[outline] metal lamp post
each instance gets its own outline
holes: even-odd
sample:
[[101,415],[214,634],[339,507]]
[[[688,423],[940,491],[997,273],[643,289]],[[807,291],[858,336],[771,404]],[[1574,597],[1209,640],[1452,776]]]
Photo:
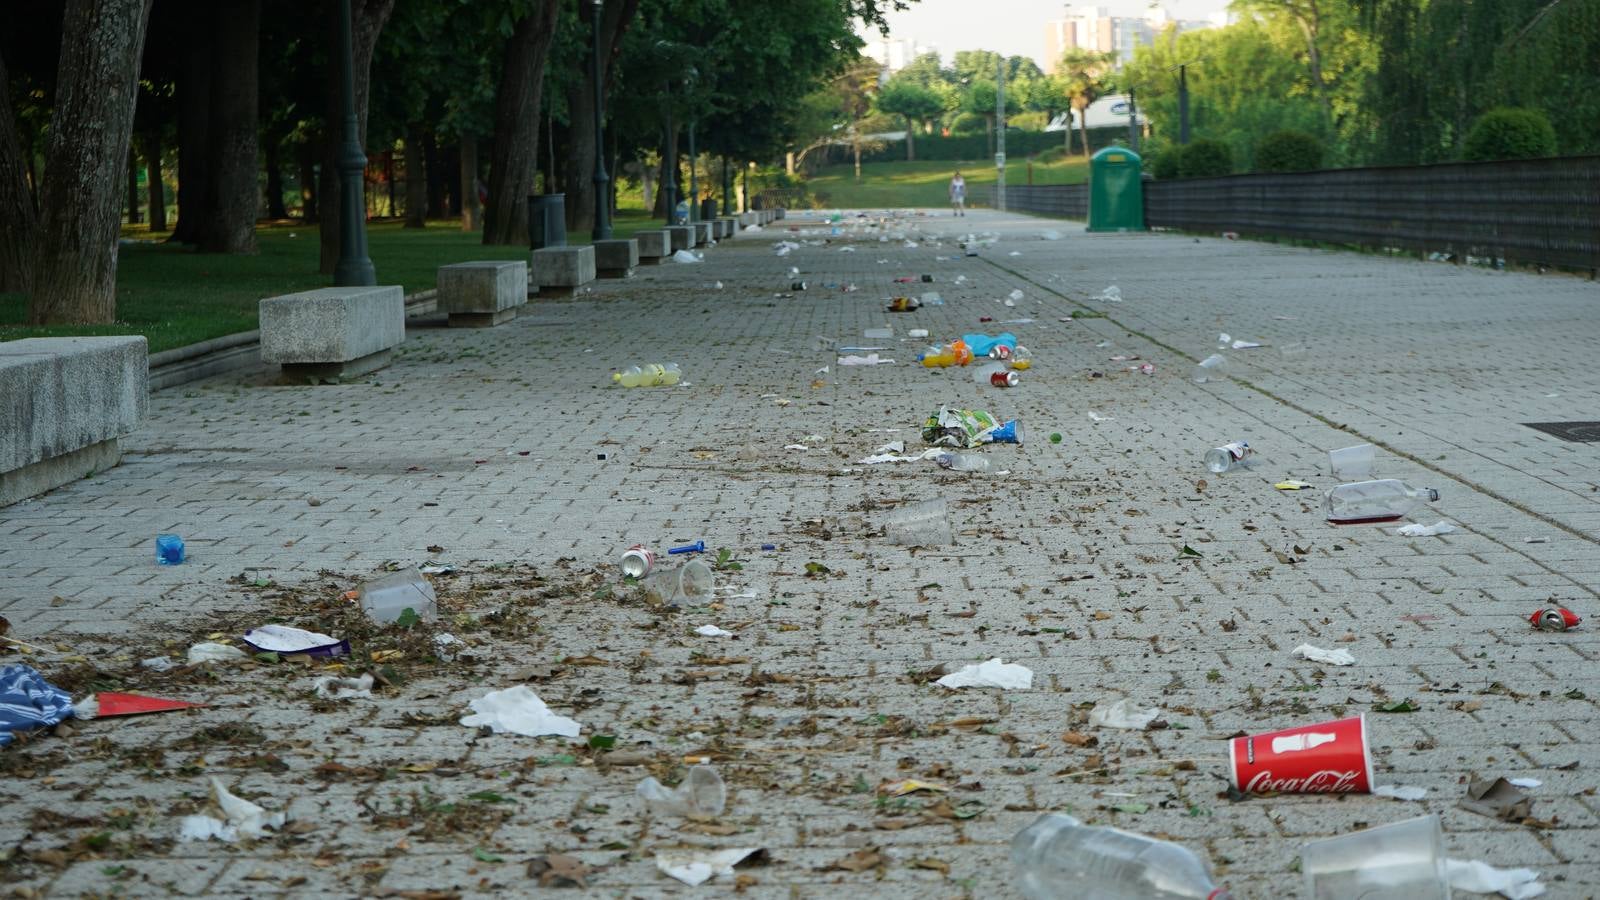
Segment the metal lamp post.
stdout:
[[1003,57],[997,65],[996,100],[996,144],[995,161],[997,172],[997,178],[995,195],[997,211],[1005,212],[1007,208],[1006,192],[1005,111],[1005,61]]
[[338,158],[340,185],[340,217],[339,256],[334,271],[335,286],[368,286],[377,284],[374,265],[368,256],[363,177],[366,160],[359,138],[359,125],[355,108],[353,77],[352,25],[350,0],[341,0],[338,4],[340,36],[337,49],[344,120],[344,138]]
[[592,235],[593,241],[608,240],[613,236],[609,214],[609,176],[604,167],[603,92],[600,57],[601,49],[601,27],[603,0],[593,0],[592,9],[593,24],[591,62],[591,77],[593,82],[594,136],[595,152],[593,177],[595,196],[594,224]]

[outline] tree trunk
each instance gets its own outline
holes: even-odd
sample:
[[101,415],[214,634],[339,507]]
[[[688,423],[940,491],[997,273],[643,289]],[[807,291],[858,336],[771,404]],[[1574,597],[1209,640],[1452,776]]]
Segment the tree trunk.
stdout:
[[167,231],[167,222],[161,152],[160,133],[152,130],[142,142],[146,160],[147,192],[149,213],[150,231],[158,233]]
[[[584,53],[579,76],[569,87],[567,101],[569,126],[568,157],[565,162],[566,214],[569,232],[582,233],[593,229],[595,204],[593,174],[596,153],[601,151],[594,146],[594,86],[588,53],[593,40],[591,18],[582,13]],[[611,0],[602,7],[599,53],[602,83],[608,85],[617,43],[630,24],[637,10],[639,0]],[[592,10],[593,6],[585,1],[580,7]]]
[[988,154],[991,158],[995,152],[994,132],[995,122],[993,114],[986,114],[984,117],[986,125],[986,130]]
[[198,245],[202,252],[245,254],[257,252],[255,229],[260,208],[258,180],[258,53],[261,0],[234,0],[225,13],[216,17],[215,47],[208,134],[209,160],[209,209],[202,220],[205,224]]
[[[330,59],[325,98],[325,121],[320,172],[317,188],[320,240],[320,272],[331,276],[338,260],[340,219],[338,156],[343,140],[344,115],[337,68],[337,54]],[[370,65],[377,40],[394,7],[395,0],[348,0],[351,4],[353,89],[358,141],[365,148],[370,80]],[[325,24],[333,44],[337,43],[339,31],[337,8],[329,2]],[[319,201],[324,199],[330,201],[324,206]]]
[[560,6],[557,0],[535,0],[529,13],[518,21],[505,48],[505,63],[496,101],[495,137],[491,153],[488,203],[485,213],[484,244],[529,245],[526,196],[532,192],[539,147],[539,124],[546,57],[555,32]]
[[478,159],[476,138],[463,133],[460,140],[460,157],[458,195],[460,199],[461,230],[467,232],[476,231],[482,227],[482,213],[478,188]]
[[199,242],[204,230],[203,221],[209,208],[208,139],[211,100],[214,10],[209,4],[191,4],[185,32],[182,66],[177,85],[178,125],[178,161],[177,220],[170,240],[192,245]]
[[138,161],[137,154],[130,143],[126,158],[128,224],[133,225],[140,224],[140,199],[138,187]]
[[65,7],[55,107],[52,116],[29,310],[30,324],[110,323],[115,319],[115,284],[120,197],[119,170],[103,163],[121,158],[129,146],[136,100],[139,68],[151,0],[68,0]]
[[656,169],[640,160],[640,175],[643,207],[654,211],[656,192]]
[[861,179],[861,143],[859,134],[854,128],[852,131],[852,145],[854,160],[854,172],[855,180],[858,184]]
[[906,139],[907,147],[907,161],[915,161],[915,147],[914,143],[915,123],[909,118],[907,118],[907,135]]
[[1085,103],[1082,108],[1078,109],[1078,117],[1083,155],[1083,157],[1087,163],[1090,159],[1091,154],[1087,130],[1087,119],[1086,115],[1087,103]]
[[0,292],[29,292],[31,287],[33,249],[37,225],[37,205],[29,169],[33,154],[20,140],[9,94],[8,75],[4,60],[0,57]]
[[319,154],[315,142],[308,137],[296,145],[296,152],[301,203],[300,216],[304,222],[310,223],[318,221],[318,205],[316,159]]
[[423,164],[426,174],[425,184],[426,204],[425,217],[437,219],[447,218],[446,193],[445,161],[439,149],[433,131],[430,129],[421,131],[422,138]]
[[284,187],[281,154],[282,138],[281,134],[267,133],[262,148],[262,153],[265,170],[266,215],[270,220],[281,220],[289,217],[284,203]]
[[403,164],[406,186],[405,219],[404,228],[425,228],[428,202],[428,185],[424,161],[423,138],[423,129],[420,124],[414,123],[406,128]]

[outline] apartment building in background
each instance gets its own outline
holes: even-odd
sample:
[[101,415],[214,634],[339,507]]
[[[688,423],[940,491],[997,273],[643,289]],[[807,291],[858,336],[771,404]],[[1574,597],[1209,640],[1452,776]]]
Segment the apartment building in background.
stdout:
[[1045,33],[1044,70],[1052,73],[1062,54],[1069,49],[1082,48],[1098,52],[1115,52],[1119,65],[1131,60],[1135,47],[1149,44],[1170,26],[1175,26],[1179,32],[1222,26],[1229,22],[1229,14],[1222,11],[1204,20],[1182,20],[1171,17],[1163,7],[1154,7],[1145,17],[1112,16],[1106,7],[1068,4],[1064,9],[1063,17],[1046,23]]
[[909,40],[880,36],[867,40],[863,54],[877,61],[883,67],[885,76],[904,67],[921,55],[932,52],[938,53],[938,46],[922,44],[913,39]]

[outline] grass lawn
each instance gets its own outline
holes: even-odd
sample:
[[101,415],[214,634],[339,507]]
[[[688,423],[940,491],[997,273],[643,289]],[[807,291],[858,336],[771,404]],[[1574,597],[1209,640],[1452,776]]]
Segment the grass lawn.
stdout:
[[[844,208],[948,207],[948,183],[954,171],[960,169],[968,185],[969,202],[978,199],[983,191],[996,182],[996,171],[992,159],[983,161],[905,161],[863,164],[861,182],[855,182],[853,166],[848,164],[823,167],[808,179],[809,188],[824,206]],[[1087,181],[1087,166],[1080,156],[1068,160],[1032,164],[1032,181],[1036,184],[1069,184]],[[1023,185],[1029,183],[1027,159],[1008,160],[1007,185]]]
[[[272,225],[258,228],[259,253],[250,257],[200,254],[181,246],[157,242],[125,244],[120,248],[117,277],[117,323],[111,325],[27,327],[25,298],[18,294],[0,294],[0,341],[43,336],[140,334],[147,336],[151,353],[256,328],[258,299],[331,285],[331,277],[318,273],[319,234],[316,226]],[[455,221],[438,221],[423,229],[404,229],[398,221],[368,224],[369,250],[380,284],[402,284],[408,293],[434,287],[439,265],[473,260],[526,259],[526,248],[481,245],[481,233],[463,233]],[[617,237],[625,237],[652,224],[642,211],[621,211],[613,228]],[[152,239],[142,228],[124,228],[124,237],[136,241]],[[589,236],[569,234],[569,244],[588,243]]]

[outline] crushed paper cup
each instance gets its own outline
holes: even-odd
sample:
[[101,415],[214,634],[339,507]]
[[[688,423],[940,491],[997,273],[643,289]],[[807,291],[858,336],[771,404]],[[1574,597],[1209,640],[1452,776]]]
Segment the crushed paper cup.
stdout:
[[1365,793],[1370,791],[1373,771],[1364,715],[1355,717],[1232,739],[1229,744],[1229,780],[1233,787],[1246,793]]
[[259,652],[275,652],[281,654],[303,654],[314,657],[335,657],[349,655],[351,651],[350,642],[319,633],[285,625],[269,624],[245,631],[242,641]]
[[976,665],[967,665],[958,671],[939,678],[935,683],[947,688],[977,687],[1024,690],[1031,689],[1033,674],[1031,670],[1018,664],[1006,664],[998,657]]

